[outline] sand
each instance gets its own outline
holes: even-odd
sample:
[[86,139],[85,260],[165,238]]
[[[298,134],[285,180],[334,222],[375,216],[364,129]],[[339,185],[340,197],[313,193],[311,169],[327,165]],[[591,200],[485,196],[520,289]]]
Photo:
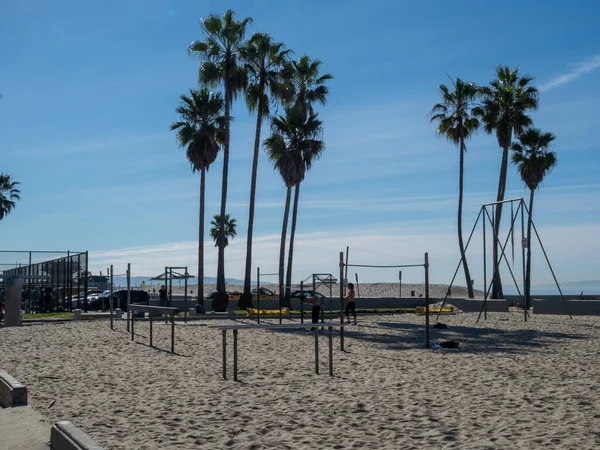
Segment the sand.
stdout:
[[[413,291],[415,298],[425,294],[425,284],[403,283],[399,286],[399,283],[382,283],[367,283],[355,284],[355,289],[358,297],[362,297],[371,298],[398,297],[398,291],[400,287],[403,298],[411,298]],[[430,284],[430,297],[435,298],[444,298],[448,290],[449,286],[445,284]],[[451,296],[457,298],[464,298],[468,297],[468,292],[466,287],[458,286],[451,286]],[[179,283],[173,283],[173,295],[184,295],[184,287],[177,284]],[[226,289],[230,292],[243,292],[243,285],[228,285]],[[205,284],[204,289],[205,295],[216,290],[216,285],[212,284]],[[329,286],[321,285],[316,290],[324,295],[329,296]],[[339,296],[339,284],[333,284],[331,290],[334,297]],[[261,286],[276,292],[277,288],[276,285],[266,283]],[[197,295],[197,285],[189,285],[187,291]],[[484,298],[484,291],[474,290],[475,298]],[[145,290],[150,292],[154,289],[157,293],[160,286],[146,286]],[[304,284],[304,289],[312,289],[312,283]],[[300,290],[300,285],[293,285],[291,291]],[[256,288],[255,284],[251,288]]]
[[[453,339],[461,343],[458,350],[424,350],[423,317],[410,314],[359,317],[359,325],[346,328],[346,353],[340,353],[337,335],[334,340],[335,378],[327,376],[327,354],[323,351],[320,376],[314,373],[313,338],[308,331],[240,331],[240,383],[221,379],[221,332],[207,328],[204,322],[176,323],[176,355],[168,354],[170,326],[155,324],[155,349],[147,347],[148,323],[138,324],[136,342],[130,342],[124,321],[116,321],[116,331],[111,331],[106,321],[30,324],[20,328],[0,329],[0,367],[28,385],[30,404],[50,422],[62,419],[70,420],[108,449],[259,449],[268,448],[349,449],[378,448],[401,449],[526,449],[545,448],[588,449],[600,447],[600,358],[596,357],[600,341],[600,317],[534,316],[525,324],[520,312],[489,314],[488,320],[475,325],[476,315],[464,313],[440,318],[450,327],[446,330],[432,330],[432,339]],[[55,399],[56,403],[46,412],[45,408]],[[325,351],[326,336],[320,339]]]

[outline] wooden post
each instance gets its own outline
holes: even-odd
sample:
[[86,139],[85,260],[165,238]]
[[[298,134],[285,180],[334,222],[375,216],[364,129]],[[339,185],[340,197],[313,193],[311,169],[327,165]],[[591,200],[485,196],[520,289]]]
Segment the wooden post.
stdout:
[[233,343],[234,363],[234,381],[237,381],[238,379],[237,375],[238,371],[238,353],[237,349],[238,335],[238,330],[234,328],[233,333]]
[[314,327],[315,348],[315,373],[319,375],[319,358],[318,339],[318,327]]
[[425,278],[425,302],[426,324],[426,348],[430,348],[430,341],[429,318],[429,270],[428,253],[426,252],[424,256]]
[[227,376],[226,355],[226,344],[227,346],[226,340],[227,342],[226,334],[226,330],[222,330],[222,342],[223,350],[222,354],[223,358],[223,369],[222,367],[223,373],[223,378],[227,380]]
[[340,328],[340,347],[341,351],[344,351],[344,326],[343,328],[344,321],[344,317],[343,313],[344,307],[344,295],[343,286],[344,282],[343,278],[344,272],[343,252],[340,252],[339,258],[340,276],[340,322],[342,326]]

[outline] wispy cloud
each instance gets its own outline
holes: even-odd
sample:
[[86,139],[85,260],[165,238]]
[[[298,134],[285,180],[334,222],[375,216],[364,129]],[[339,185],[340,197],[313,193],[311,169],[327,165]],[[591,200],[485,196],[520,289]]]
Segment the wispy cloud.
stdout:
[[596,55],[575,65],[572,70],[566,73],[555,76],[539,87],[540,91],[544,92],[570,82],[585,74],[593,71],[600,67],[600,55]]

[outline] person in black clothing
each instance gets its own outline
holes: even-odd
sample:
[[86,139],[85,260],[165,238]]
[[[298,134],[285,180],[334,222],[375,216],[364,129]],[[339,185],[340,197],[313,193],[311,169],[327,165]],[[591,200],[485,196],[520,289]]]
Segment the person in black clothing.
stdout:
[[312,323],[317,323],[319,322],[320,306],[318,297],[314,296],[307,299],[308,303],[312,304]]

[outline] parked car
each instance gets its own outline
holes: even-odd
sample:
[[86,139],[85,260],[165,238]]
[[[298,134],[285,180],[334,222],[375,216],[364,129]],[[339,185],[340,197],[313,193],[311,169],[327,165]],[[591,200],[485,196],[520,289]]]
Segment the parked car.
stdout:
[[[99,310],[106,311],[110,309],[110,291],[107,296],[101,294],[97,296],[91,301],[90,300],[87,307],[91,310],[97,311]],[[127,305],[127,290],[119,290],[113,292],[113,308],[115,309],[119,308],[126,311]],[[147,291],[137,290],[130,290],[130,303],[144,304],[149,305],[150,296]]]
[[315,292],[311,290],[307,290],[299,291],[301,290],[296,290],[291,293],[291,298],[299,298],[306,299],[312,297],[317,297],[321,303],[327,298],[327,297],[322,294],[319,292]]
[[[279,295],[270,290],[265,288],[260,288],[260,300],[273,299],[277,299]],[[231,301],[232,300],[238,301],[242,293],[238,292],[231,292],[233,293],[228,293]],[[255,288],[251,290],[254,300],[256,300],[257,295],[259,291]]]

